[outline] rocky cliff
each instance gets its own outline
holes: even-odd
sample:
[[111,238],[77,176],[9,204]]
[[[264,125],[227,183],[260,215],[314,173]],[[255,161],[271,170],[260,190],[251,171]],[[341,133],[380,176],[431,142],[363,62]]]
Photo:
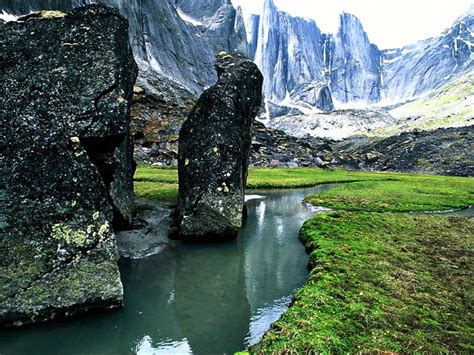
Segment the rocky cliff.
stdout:
[[393,103],[401,102],[409,98],[414,97],[433,89],[464,73],[474,71],[474,4],[469,11],[458,19],[452,26],[443,32],[440,36],[432,38],[398,49],[387,50],[383,52],[383,68],[382,72],[384,85],[384,99]]
[[133,148],[129,134],[129,110],[137,69],[128,42],[127,23],[115,10],[94,5],[73,10],[67,14],[55,11],[29,15],[14,22],[0,23],[0,155],[1,159],[0,200],[0,325],[9,326],[68,316],[87,311],[122,306],[123,293],[117,262],[118,257],[112,227],[119,228],[131,222],[133,207]]
[[[216,78],[212,68],[214,55],[221,51],[238,51],[254,59],[265,76],[264,92],[267,100],[278,103],[316,107],[324,111],[332,111],[334,100],[336,108],[341,108],[341,104],[368,105],[381,102],[398,103],[431,90],[450,79],[473,69],[474,33],[474,10],[470,10],[441,35],[403,48],[381,51],[371,42],[361,23],[355,16],[345,13],[340,16],[339,30],[335,35],[322,33],[314,21],[292,16],[279,10],[272,0],[265,0],[261,13],[244,21],[241,10],[233,7],[230,0],[167,0],[150,2],[115,0],[97,0],[116,8],[130,21],[130,40],[141,70],[140,83],[146,83],[148,73],[154,71],[176,82],[197,94],[214,83]],[[23,14],[32,10],[51,9],[68,10],[73,7],[96,0],[0,0],[0,9],[12,14]],[[322,94],[307,94],[308,90]]]
[[156,1],[126,0],[26,0],[21,2],[14,0],[0,0],[0,9],[12,14],[19,15],[26,14],[31,11],[50,10],[58,10],[67,11],[75,7],[91,3],[99,3],[117,8],[123,16],[128,19],[130,27],[129,36],[134,55],[140,67],[140,74],[142,82],[147,80],[146,74],[150,69],[185,86],[194,92],[200,93],[207,86],[211,85],[216,79],[213,67],[213,60],[214,54],[206,43],[193,28],[183,21],[170,0]]
[[354,16],[347,13],[340,14],[340,24],[339,29],[334,39],[330,39],[335,43],[330,47],[333,49],[329,59],[327,60],[331,91],[336,99],[343,103],[365,102],[370,104],[380,101],[382,88],[381,53],[376,46],[371,43],[360,21]]

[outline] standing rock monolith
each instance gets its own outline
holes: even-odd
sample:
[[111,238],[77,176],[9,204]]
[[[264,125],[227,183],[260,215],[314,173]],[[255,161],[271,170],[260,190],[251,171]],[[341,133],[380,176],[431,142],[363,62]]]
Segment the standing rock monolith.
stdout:
[[244,189],[246,184],[251,142],[251,128],[261,104],[261,95],[263,78],[257,66],[251,61],[237,54],[230,54],[223,52],[217,58],[216,67],[219,78],[216,84],[204,92],[182,126],[179,137],[178,165],[179,169],[179,203],[177,212],[176,227],[177,237],[188,240],[203,239],[225,239],[235,237],[242,224],[244,204]]
[[67,14],[55,11],[46,11],[29,15],[14,22],[0,23],[0,299],[0,326],[20,325],[100,309],[114,308],[123,305],[123,290],[117,263],[118,256],[113,229],[125,226],[131,222],[133,209],[133,149],[129,133],[131,96],[137,70],[128,42],[128,24],[116,11],[104,6],[93,5],[73,10]]

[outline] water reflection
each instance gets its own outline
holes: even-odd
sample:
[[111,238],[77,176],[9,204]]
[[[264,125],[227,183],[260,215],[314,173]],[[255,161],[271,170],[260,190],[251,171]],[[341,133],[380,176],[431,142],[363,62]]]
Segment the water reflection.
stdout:
[[174,341],[170,339],[166,340],[160,340],[160,344],[155,347],[153,344],[153,339],[149,336],[144,336],[135,349],[135,353],[139,355],[156,355],[179,354],[192,354],[192,350],[186,338],[180,341]]
[[307,256],[297,237],[301,224],[313,214],[301,204],[303,198],[319,189],[257,192],[266,197],[248,200],[248,218],[237,240],[224,243],[182,244],[141,260],[121,259],[119,263],[125,292],[125,309],[59,322],[42,324],[27,328],[0,332],[0,351],[1,355],[18,354],[126,354],[193,353],[197,354],[230,353],[244,349],[246,345],[257,341],[286,308],[294,290],[302,284],[306,275]]

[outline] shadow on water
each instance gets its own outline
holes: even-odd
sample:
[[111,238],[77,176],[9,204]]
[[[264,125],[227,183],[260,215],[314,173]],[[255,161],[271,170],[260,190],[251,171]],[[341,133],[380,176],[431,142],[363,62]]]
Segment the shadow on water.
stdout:
[[306,268],[307,258],[303,247],[297,237],[302,223],[313,215],[302,203],[302,198],[332,186],[323,186],[318,188],[252,192],[262,196],[247,202],[249,214],[244,227],[236,240],[223,243],[182,244],[166,249],[158,254],[139,260],[121,259],[119,263],[125,294],[125,307],[121,310],[32,326],[21,329],[5,330],[0,331],[0,354],[117,354],[194,353],[198,354],[221,353],[233,353],[257,341],[269,327],[285,310],[295,289],[301,286],[307,274]]

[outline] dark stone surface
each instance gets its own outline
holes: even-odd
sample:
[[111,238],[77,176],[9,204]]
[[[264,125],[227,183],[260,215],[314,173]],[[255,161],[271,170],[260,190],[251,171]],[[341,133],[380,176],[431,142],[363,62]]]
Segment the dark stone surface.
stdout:
[[17,325],[71,315],[95,309],[113,308],[122,305],[123,291],[116,262],[118,258],[112,224],[119,228],[131,221],[133,208],[133,149],[129,135],[131,91],[138,71],[128,44],[127,23],[116,11],[106,7],[94,5],[76,9],[66,15],[59,13],[44,13],[19,22],[0,23],[0,169],[0,326]]
[[261,104],[261,94],[263,78],[256,65],[250,61],[236,54],[231,55],[226,53],[218,57],[216,65],[219,78],[217,84],[205,91],[181,128],[179,140],[178,166],[179,170],[179,197],[178,216],[176,222],[178,236],[184,239],[209,238],[223,238],[235,237],[242,223],[242,213],[244,206],[244,190],[246,182],[252,133],[252,124]]

